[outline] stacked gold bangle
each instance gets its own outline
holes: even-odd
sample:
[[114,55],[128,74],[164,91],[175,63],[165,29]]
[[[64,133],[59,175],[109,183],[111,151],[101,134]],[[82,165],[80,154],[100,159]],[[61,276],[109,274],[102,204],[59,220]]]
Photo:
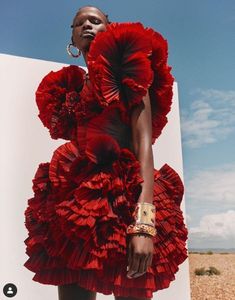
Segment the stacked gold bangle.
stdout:
[[154,205],[150,203],[144,202],[140,203],[138,203],[134,212],[133,215],[135,219],[135,224],[132,224],[128,226],[127,230],[127,234],[142,233],[143,233],[147,234],[151,236],[155,236],[156,234],[155,221],[155,212],[156,210]]

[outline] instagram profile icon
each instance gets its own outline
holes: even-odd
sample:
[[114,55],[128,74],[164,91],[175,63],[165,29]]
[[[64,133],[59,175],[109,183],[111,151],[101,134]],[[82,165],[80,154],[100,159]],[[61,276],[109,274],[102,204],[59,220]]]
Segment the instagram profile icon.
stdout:
[[7,283],[3,288],[3,292],[6,297],[10,298],[15,296],[17,292],[17,288],[16,285],[15,285],[12,283]]

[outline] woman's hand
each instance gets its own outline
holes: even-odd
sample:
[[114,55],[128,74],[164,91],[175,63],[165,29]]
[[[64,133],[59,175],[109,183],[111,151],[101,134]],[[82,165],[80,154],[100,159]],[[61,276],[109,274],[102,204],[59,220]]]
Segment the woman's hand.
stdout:
[[152,262],[153,252],[154,249],[152,237],[148,235],[144,234],[134,234],[130,236],[130,238],[128,248],[128,270],[127,277],[130,278],[136,278],[142,275],[146,272],[148,267],[151,266]]

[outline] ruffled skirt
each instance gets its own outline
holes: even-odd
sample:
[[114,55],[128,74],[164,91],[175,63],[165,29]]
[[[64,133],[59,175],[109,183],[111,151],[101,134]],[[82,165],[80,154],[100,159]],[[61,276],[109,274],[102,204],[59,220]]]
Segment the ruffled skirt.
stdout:
[[167,288],[174,279],[179,266],[187,257],[186,243],[187,233],[180,205],[183,194],[183,185],[179,176],[172,168],[165,164],[160,170],[154,170],[154,199],[153,203],[156,207],[156,223],[157,235],[154,239],[154,251],[152,265],[143,276],[133,279],[127,278],[127,248],[128,238],[126,234],[127,226],[134,221],[132,214],[135,208],[141,189],[140,165],[133,152],[126,148],[121,148],[119,157],[110,164],[95,163],[79,152],[76,143],[69,142],[57,148],[50,163],[41,163],[38,168],[33,181],[34,197],[28,200],[28,204],[25,214],[25,222],[29,235],[25,241],[26,247],[26,252],[29,257],[24,266],[35,273],[33,280],[44,284],[61,285],[76,283],[83,288],[108,295],[112,293],[116,296],[143,298],[151,298],[154,292],[161,289]]

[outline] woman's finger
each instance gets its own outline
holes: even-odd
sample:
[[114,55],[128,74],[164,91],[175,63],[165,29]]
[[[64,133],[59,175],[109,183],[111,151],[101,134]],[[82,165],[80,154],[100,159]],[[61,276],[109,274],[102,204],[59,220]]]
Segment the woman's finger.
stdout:
[[138,253],[132,253],[133,255],[132,254],[131,264],[129,266],[129,270],[127,274],[128,277],[131,278],[132,278],[133,275],[138,272],[139,266],[141,255]]
[[147,262],[149,255],[147,254],[142,256],[140,261],[139,268],[138,272],[142,274],[146,272],[147,268]]
[[149,255],[143,255],[140,261],[139,269],[138,272],[133,275],[133,278],[136,278],[141,276],[146,273],[148,266],[147,264]]
[[152,253],[148,256],[147,261],[147,268],[151,266],[152,264],[153,254]]
[[128,250],[128,263],[127,270],[131,269],[130,268],[131,263],[132,265],[132,246],[130,242],[129,241]]

